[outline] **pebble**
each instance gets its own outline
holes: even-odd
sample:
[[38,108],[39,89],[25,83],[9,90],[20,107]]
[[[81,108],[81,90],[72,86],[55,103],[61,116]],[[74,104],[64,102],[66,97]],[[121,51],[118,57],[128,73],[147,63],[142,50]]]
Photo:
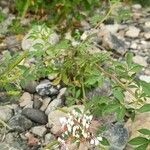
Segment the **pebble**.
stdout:
[[110,125],[106,131],[105,130],[103,134],[104,136],[108,141],[110,145],[109,148],[111,150],[123,150],[125,147],[127,143],[129,136],[128,130],[121,124],[119,123],[117,123],[113,125]]
[[62,99],[65,95],[67,88],[63,87],[65,88],[60,89],[58,96],[57,94],[57,99]]
[[0,120],[5,121],[3,122],[7,122],[13,115],[13,112],[11,108],[10,109],[7,105],[5,106],[0,106]]
[[139,36],[140,30],[140,29],[133,26],[130,26],[125,34],[125,36],[132,38],[137,38]]
[[60,99],[55,99],[51,102],[50,103],[47,108],[45,112],[46,115],[47,113],[47,115],[51,112],[55,110],[57,107],[61,106],[62,102],[62,100]]
[[54,135],[50,133],[47,133],[45,136],[44,141],[46,145],[50,143],[56,139]]
[[59,41],[59,35],[58,34],[54,32],[54,33],[51,34],[48,40],[49,44],[54,45],[56,45]]
[[43,101],[41,97],[38,95],[34,95],[33,108],[38,109],[42,106],[42,101]]
[[141,75],[139,78],[139,79],[148,83],[150,83],[150,76],[145,75]]
[[146,33],[144,33],[144,36],[146,40],[150,40],[150,32]]
[[130,48],[136,50],[137,49],[137,45],[134,41],[130,46]]
[[51,98],[49,97],[47,97],[43,99],[43,103],[40,109],[41,111],[45,111],[51,100]]
[[18,114],[14,116],[9,120],[8,124],[12,129],[11,130],[19,132],[23,132],[31,128],[32,126],[32,122],[24,116],[19,114]]
[[31,120],[37,123],[42,124],[46,124],[47,122],[47,116],[43,111],[36,109],[31,108],[27,108],[23,110],[22,113],[24,115]]
[[47,130],[45,127],[46,126],[34,126],[36,127],[32,127],[31,130],[32,133],[40,137],[42,137],[46,134]]
[[42,96],[49,96],[47,95],[51,96],[50,95],[52,96],[58,94],[59,91],[57,90],[58,89],[51,85],[53,84],[48,80],[44,80],[40,82],[40,83],[36,88],[37,93]]
[[143,66],[146,67],[147,67],[147,63],[144,57],[140,56],[141,55],[137,55],[133,57],[133,62]]
[[32,97],[30,93],[26,92],[24,93],[23,94],[20,98],[20,104],[19,102],[20,107],[23,107],[27,105],[32,101]]
[[140,11],[142,8],[143,7],[139,4],[136,4],[132,5],[132,10],[135,11]]
[[37,82],[33,80],[34,81],[27,81],[27,83],[23,86],[22,87],[25,91],[31,93],[32,94],[36,92],[36,87],[38,83]]

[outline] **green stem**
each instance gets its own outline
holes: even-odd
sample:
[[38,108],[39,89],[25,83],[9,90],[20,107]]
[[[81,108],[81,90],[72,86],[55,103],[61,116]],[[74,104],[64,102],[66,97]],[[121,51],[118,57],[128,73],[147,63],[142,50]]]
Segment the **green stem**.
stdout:
[[30,5],[30,0],[26,0],[25,7],[24,5],[23,11],[21,15],[21,19],[23,19],[25,16]]

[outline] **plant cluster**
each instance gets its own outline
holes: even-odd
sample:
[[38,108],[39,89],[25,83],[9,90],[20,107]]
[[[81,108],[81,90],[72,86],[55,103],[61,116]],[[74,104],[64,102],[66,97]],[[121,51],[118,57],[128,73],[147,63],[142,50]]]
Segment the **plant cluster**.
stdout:
[[95,145],[95,146],[99,145],[102,140],[102,137],[100,136],[95,137],[90,131],[90,126],[93,116],[88,113],[84,113],[82,112],[78,109],[73,109],[71,113],[68,114],[68,118],[66,117],[64,117],[60,118],[60,122],[62,125],[62,133],[61,137],[58,138],[58,140],[61,144],[62,149],[66,149],[67,150],[67,142],[71,143],[75,143],[79,146],[82,142],[87,142],[91,144],[91,145]]

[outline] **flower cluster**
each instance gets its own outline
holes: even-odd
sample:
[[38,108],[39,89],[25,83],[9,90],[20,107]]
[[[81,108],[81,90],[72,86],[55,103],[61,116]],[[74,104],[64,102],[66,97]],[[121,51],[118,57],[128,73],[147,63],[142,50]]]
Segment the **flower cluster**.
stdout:
[[[78,111],[75,109],[68,114],[68,117],[62,117],[60,118],[60,122],[62,126],[62,132],[63,130],[62,136],[58,138],[58,141],[64,146],[67,141],[76,141],[74,142],[79,143],[83,141],[88,141],[91,145],[95,145],[95,146],[100,144],[100,141],[102,141],[102,137],[94,137],[94,136],[89,130],[90,125],[93,118],[93,116],[88,113],[83,113],[80,111]],[[65,149],[67,149],[66,147]]]

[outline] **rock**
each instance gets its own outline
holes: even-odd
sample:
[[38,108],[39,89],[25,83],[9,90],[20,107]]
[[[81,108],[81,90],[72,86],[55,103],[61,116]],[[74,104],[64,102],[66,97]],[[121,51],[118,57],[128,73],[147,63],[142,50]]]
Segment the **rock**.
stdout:
[[146,40],[150,40],[150,32],[146,33],[144,33],[144,36]]
[[24,90],[32,94],[36,92],[36,90],[37,82],[33,80],[31,81],[27,81],[27,83],[25,83],[25,85],[23,87]]
[[147,63],[145,59],[143,59],[145,58],[139,55],[137,55],[133,57],[133,62],[143,66],[146,67],[147,65]]
[[51,98],[49,97],[47,97],[43,99],[43,103],[40,109],[41,111],[45,111],[51,100]]
[[56,33],[52,33],[49,38],[48,41],[51,45],[54,45],[58,43],[59,41],[59,35]]
[[148,28],[150,28],[150,21],[146,21],[145,23],[145,27]]
[[31,120],[37,123],[42,124],[46,124],[47,122],[47,117],[45,113],[40,110],[31,108],[27,108],[23,110],[22,113],[24,115]]
[[138,46],[137,43],[133,42],[134,43],[131,43],[130,47],[131,49],[135,49],[136,50]]
[[117,33],[120,28],[120,25],[118,24],[109,24],[111,25],[106,25],[102,28],[104,28],[104,30],[106,30],[113,34]]
[[36,88],[37,93],[42,96],[50,95],[48,96],[52,95],[51,96],[58,94],[58,90],[52,86],[51,82],[48,80],[43,80],[45,81],[41,81],[40,83]]
[[140,4],[136,4],[132,5],[132,11],[141,11],[142,7]]
[[91,100],[93,98],[97,96],[110,96],[111,94],[111,87],[110,83],[106,81],[106,83],[105,81],[103,85],[100,89],[100,87],[98,87],[90,91],[86,94],[87,99]]
[[83,31],[88,30],[91,28],[89,23],[87,21],[83,20],[81,20],[81,25],[83,29]]
[[130,26],[126,33],[125,32],[125,36],[132,38],[137,38],[139,36],[140,30],[140,29],[133,26]]
[[46,126],[34,126],[36,127],[32,127],[31,130],[32,133],[40,137],[42,137],[46,134],[47,130],[45,127]]
[[128,136],[128,132],[126,128],[122,126],[124,125],[117,123],[113,125],[110,125],[108,128],[108,130],[104,131],[103,135],[108,141],[110,145],[109,148],[111,150],[123,150],[125,147],[127,143],[129,135]]
[[[128,130],[129,131],[130,139],[134,138],[138,136],[142,136],[141,135],[138,131],[138,130],[143,128],[148,129],[149,129],[150,125],[150,112],[144,112],[146,113],[137,114],[135,117],[134,121],[133,122],[130,118],[126,123],[125,126]],[[134,148],[130,145],[129,148],[130,146],[131,150]],[[147,148],[150,149],[150,146]],[[128,150],[130,148],[126,149]]]
[[33,108],[38,109],[42,106],[42,101],[43,101],[41,97],[37,95],[34,95]]
[[32,126],[32,122],[24,116],[19,114],[17,115],[16,115],[9,120],[8,124],[12,129],[11,130],[19,132],[23,132],[31,128]]
[[[68,114],[63,112],[64,111],[57,110],[52,111],[50,114],[49,112],[48,119],[48,126],[51,127],[51,133],[55,135],[57,135],[61,133],[62,132],[61,129],[62,126],[59,120],[59,118],[63,117],[67,117]],[[69,112],[75,108],[75,107],[80,109],[82,111],[84,110],[84,106],[82,105],[75,105],[68,108],[66,107],[61,108],[65,110],[65,111],[69,111]]]
[[19,102],[20,107],[23,107],[29,104],[32,100],[32,95],[31,97],[30,93],[27,92],[23,93],[23,94],[20,98],[20,104]]
[[30,101],[24,108],[24,109],[27,108],[33,108],[33,101]]
[[7,106],[0,106],[0,120],[5,121],[3,122],[7,122],[13,115],[13,113],[12,109]]
[[139,78],[139,79],[148,83],[150,83],[150,76],[145,75],[141,75]]
[[102,46],[107,49],[109,49],[116,50],[118,53],[123,55],[127,50],[128,47],[127,46],[123,40],[119,38],[115,35],[109,32],[108,32],[105,34],[101,37],[100,37],[102,40]]
[[12,23],[12,22],[15,18],[15,16],[11,14],[9,14],[8,18],[1,23],[0,24],[0,34],[6,34],[8,32],[8,28]]
[[55,136],[50,133],[47,133],[45,136],[44,142],[46,145],[50,143],[55,140],[56,140]]
[[59,90],[59,94],[57,95],[57,99],[63,99],[64,95],[65,97],[65,93],[67,89],[67,88],[63,88]]
[[62,100],[60,99],[55,99],[51,102],[50,103],[47,108],[45,112],[46,115],[47,113],[47,115],[51,112],[55,110],[57,107],[61,106],[62,102]]

